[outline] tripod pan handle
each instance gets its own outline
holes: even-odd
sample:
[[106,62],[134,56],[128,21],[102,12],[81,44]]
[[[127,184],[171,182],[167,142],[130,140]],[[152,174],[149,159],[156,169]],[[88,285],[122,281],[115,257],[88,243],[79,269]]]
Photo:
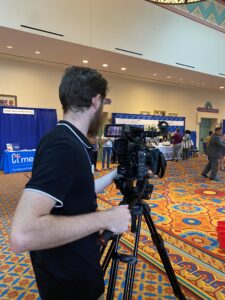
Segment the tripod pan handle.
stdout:
[[113,235],[113,232],[112,232],[108,230],[104,230],[102,234],[100,236],[98,240],[98,244],[102,246],[105,246],[109,240]]

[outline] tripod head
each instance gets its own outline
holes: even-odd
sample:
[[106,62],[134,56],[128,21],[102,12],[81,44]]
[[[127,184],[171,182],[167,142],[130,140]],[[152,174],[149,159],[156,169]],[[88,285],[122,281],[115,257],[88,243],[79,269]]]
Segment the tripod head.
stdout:
[[150,177],[148,174],[143,177],[143,179],[134,181],[133,179],[124,178],[123,176],[117,176],[114,180],[117,189],[119,189],[123,195],[124,196],[122,202],[120,203],[121,205],[126,204],[130,205],[129,206],[130,210],[132,210],[132,208],[136,203],[141,202],[143,198],[144,199],[149,200],[153,191],[154,186],[148,182]]

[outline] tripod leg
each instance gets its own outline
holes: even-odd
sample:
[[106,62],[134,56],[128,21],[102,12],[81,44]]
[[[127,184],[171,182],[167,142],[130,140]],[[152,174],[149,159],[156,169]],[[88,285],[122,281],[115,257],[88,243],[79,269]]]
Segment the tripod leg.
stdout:
[[[119,262],[120,260],[117,252],[118,248],[119,241],[121,236],[117,235],[119,236],[115,236],[114,239],[111,244],[108,252],[106,256],[107,258],[107,267],[108,265],[111,257],[112,259],[112,264],[110,272],[108,287],[106,300],[113,300],[114,293],[116,281],[117,274]],[[106,269],[105,270],[106,272]]]
[[[116,237],[118,236],[114,236],[113,235],[112,240],[106,255],[102,263],[102,269],[105,276],[105,273],[108,267],[109,263],[112,258],[113,253],[115,252],[116,242]],[[106,246],[105,244],[103,247],[102,245],[101,253],[101,257],[103,256]]]
[[130,262],[127,262],[128,264],[127,268],[126,279],[125,283],[123,300],[130,300],[132,299],[132,295],[134,279],[137,261],[138,246],[140,235],[141,224],[142,218],[143,209],[142,206],[138,205],[137,204],[134,208],[133,206],[133,214],[136,214],[137,216],[137,223],[135,227],[135,238],[133,254],[130,259]]
[[169,279],[175,295],[179,300],[185,300],[185,297],[181,289],[178,281],[169,259],[168,255],[164,246],[164,242],[162,238],[157,232],[154,224],[152,220],[149,212],[150,212],[148,204],[144,203],[143,202],[144,207],[144,211],[143,213],[153,241],[157,249]]

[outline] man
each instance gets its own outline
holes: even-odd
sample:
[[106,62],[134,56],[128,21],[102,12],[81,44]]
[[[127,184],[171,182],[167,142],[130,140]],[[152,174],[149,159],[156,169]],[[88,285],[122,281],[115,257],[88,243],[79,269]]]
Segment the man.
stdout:
[[59,95],[64,113],[64,120],[59,122],[55,129],[42,139],[37,149],[36,156],[34,161],[31,179],[27,184],[17,207],[11,229],[10,240],[11,249],[15,252],[31,251],[30,255],[41,299],[45,300],[98,299],[104,292],[104,283],[102,271],[100,264],[100,255],[98,243],[98,231],[107,230],[117,233],[121,233],[127,230],[130,220],[130,214],[127,205],[115,207],[105,211],[96,211],[96,193],[102,190],[111,183],[116,175],[116,170],[95,181],[92,173],[91,158],[91,145],[86,138],[87,134],[94,136],[99,126],[107,89],[107,81],[95,70],[79,67],[71,67],[66,70],[59,88]]
[[174,161],[176,157],[176,159],[177,163],[180,159],[181,161],[182,144],[183,137],[181,133],[179,128],[177,128],[175,133],[172,137],[172,140],[171,141],[173,145],[173,153],[172,160]]
[[221,156],[225,148],[225,144],[223,142],[221,137],[222,135],[222,127],[217,127],[216,129],[215,127],[215,132],[212,136],[207,147],[206,152],[208,156],[208,161],[209,161],[205,167],[201,175],[205,177],[209,177],[207,175],[211,169],[210,179],[215,181],[219,181],[220,180],[216,177],[218,169],[218,160]]

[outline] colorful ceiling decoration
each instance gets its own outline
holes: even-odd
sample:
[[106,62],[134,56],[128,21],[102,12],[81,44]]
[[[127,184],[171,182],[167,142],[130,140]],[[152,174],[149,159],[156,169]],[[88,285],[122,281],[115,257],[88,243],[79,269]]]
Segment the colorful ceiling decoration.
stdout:
[[191,19],[208,26],[225,33],[225,1],[219,0],[209,0],[202,2],[198,3],[186,4],[176,6],[170,5],[169,6],[159,5],[162,7],[170,10]]

